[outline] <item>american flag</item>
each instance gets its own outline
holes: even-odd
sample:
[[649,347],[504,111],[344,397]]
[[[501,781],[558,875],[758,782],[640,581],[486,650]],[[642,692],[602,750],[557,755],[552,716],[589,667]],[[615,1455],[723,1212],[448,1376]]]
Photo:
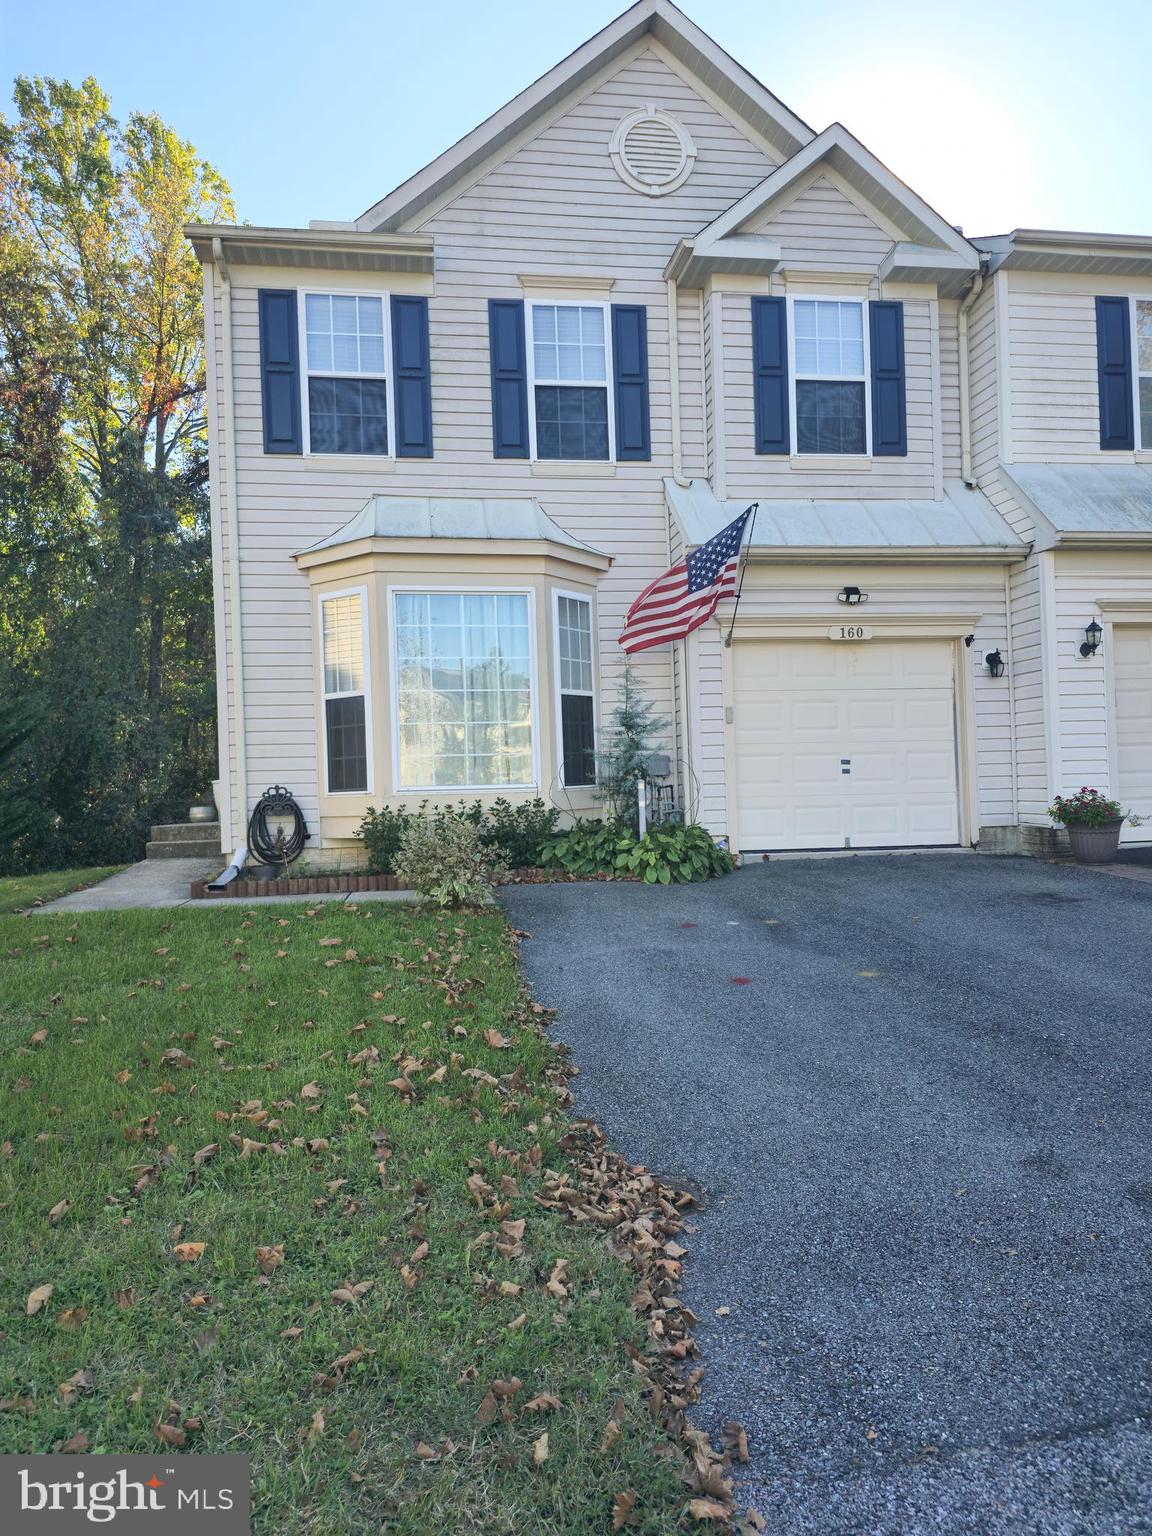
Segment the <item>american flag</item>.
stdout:
[[721,599],[736,594],[740,550],[746,526],[754,509],[750,506],[734,521],[645,588],[628,609],[619,643],[626,652],[632,653],[685,636],[712,617]]

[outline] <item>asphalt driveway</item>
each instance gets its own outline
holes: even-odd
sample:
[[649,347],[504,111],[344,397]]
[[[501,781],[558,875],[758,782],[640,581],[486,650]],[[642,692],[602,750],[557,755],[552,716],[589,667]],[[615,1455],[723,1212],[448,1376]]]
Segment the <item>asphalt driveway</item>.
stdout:
[[1152,886],[1034,861],[941,855],[771,862],[703,886],[562,885],[504,888],[510,919],[528,932],[523,959],[539,1000],[560,1010],[554,1032],[575,1050],[578,1109],[597,1118],[627,1157],[707,1189],[686,1268],[685,1299],[703,1318],[697,1334],[708,1369],[699,1416],[713,1429],[734,1418],[747,1427],[753,1459],[743,1492],[778,1536],[1081,1536],[1152,1531],[1152,1154],[1149,1149],[1152,1015]]

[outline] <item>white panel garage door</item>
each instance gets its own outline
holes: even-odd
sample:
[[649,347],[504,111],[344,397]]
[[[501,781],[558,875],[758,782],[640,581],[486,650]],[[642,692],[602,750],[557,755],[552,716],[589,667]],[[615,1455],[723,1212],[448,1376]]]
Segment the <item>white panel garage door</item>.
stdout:
[[949,845],[959,841],[952,651],[948,641],[738,641],[734,646],[734,739],[737,785],[737,838],[740,851]]
[[[1114,791],[1124,807],[1143,816],[1152,816],[1152,627],[1134,627],[1117,625],[1114,629],[1112,665],[1115,695],[1115,739],[1117,759]],[[1124,841],[1147,841],[1152,834],[1149,827],[1134,828],[1125,826],[1121,835]]]

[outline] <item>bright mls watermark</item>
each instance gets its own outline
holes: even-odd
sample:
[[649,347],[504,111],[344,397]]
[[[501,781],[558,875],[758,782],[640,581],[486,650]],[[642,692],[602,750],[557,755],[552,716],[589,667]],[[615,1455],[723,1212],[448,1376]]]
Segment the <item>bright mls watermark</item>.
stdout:
[[74,1455],[0,1456],[0,1530],[7,1536],[70,1536],[100,1526],[144,1536],[173,1532],[180,1536],[250,1536],[250,1460],[240,1455],[160,1456]]

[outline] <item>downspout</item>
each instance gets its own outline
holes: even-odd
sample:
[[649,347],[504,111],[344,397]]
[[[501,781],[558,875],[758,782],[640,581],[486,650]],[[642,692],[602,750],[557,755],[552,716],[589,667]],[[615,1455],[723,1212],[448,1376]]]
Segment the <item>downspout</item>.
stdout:
[[[687,489],[691,482],[683,474],[678,315],[678,285],[673,277],[666,278],[671,433],[672,477],[676,485]],[[685,776],[688,782],[681,786],[681,797],[686,821],[692,817],[692,809],[688,803],[694,776],[692,761],[692,734],[689,716],[689,666],[688,643],[686,636],[680,640],[679,659],[681,749],[683,754]],[[671,509],[667,508],[668,562],[671,567]]]
[[235,796],[232,800],[232,833],[235,849],[227,869],[212,884],[218,887],[231,881],[243,867],[248,852],[246,847],[248,787],[247,782],[246,719],[242,640],[240,557],[235,436],[235,416],[233,376],[232,294],[229,269],[220,237],[212,239],[213,264],[221,282],[222,341],[223,361],[221,401],[224,420],[225,488],[228,563],[228,591],[230,608],[232,737],[235,765]]
[[958,317],[959,401],[961,452],[961,474],[963,482],[970,490],[976,488],[972,462],[969,338],[968,316],[984,287],[987,270],[987,259],[982,259],[971,285],[960,306]]

